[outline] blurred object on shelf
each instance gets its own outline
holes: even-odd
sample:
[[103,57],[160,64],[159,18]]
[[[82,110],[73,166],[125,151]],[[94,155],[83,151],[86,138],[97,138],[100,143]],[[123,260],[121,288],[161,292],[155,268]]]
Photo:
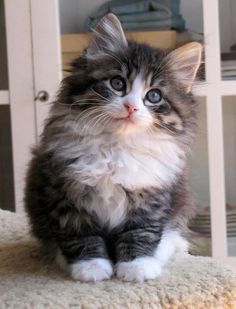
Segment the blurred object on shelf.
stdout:
[[180,13],[180,0],[129,0],[131,1],[123,0],[112,0],[114,1],[109,1],[104,4],[93,14],[89,16],[85,24],[85,28],[88,32],[94,27],[101,17],[110,12],[115,14],[121,22],[124,29],[127,30],[166,30],[173,29],[179,31],[185,31],[185,21]]
[[235,80],[236,78],[236,44],[235,44],[231,46],[230,51],[231,52],[223,53],[221,55],[221,67],[222,79],[225,80]]
[[221,68],[222,78],[224,80],[234,80],[236,79],[236,58],[234,58],[235,60],[223,60],[221,64]]
[[230,51],[232,52],[222,53],[221,56],[221,60],[223,61],[232,60],[236,60],[236,51]]
[[[211,256],[211,225],[210,208],[206,207],[202,208],[202,209],[192,222],[190,226],[190,229],[192,233],[191,242],[191,254],[196,255]],[[236,256],[236,207],[228,204],[226,204],[226,227],[227,231],[228,251],[229,256]]]
[[236,52],[236,44],[233,44],[231,47],[231,51],[232,51]]

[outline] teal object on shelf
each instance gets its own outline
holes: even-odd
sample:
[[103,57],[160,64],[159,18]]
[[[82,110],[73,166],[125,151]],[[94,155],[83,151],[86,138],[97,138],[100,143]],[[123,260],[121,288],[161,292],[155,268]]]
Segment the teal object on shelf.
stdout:
[[180,0],[130,0],[128,3],[127,0],[114,0],[106,3],[101,6],[95,13],[88,17],[85,26],[86,30],[91,30],[96,24],[101,17],[110,12],[114,13],[118,17],[121,22],[124,29],[127,30],[165,30],[174,29],[178,31],[185,31],[185,21],[180,13]]

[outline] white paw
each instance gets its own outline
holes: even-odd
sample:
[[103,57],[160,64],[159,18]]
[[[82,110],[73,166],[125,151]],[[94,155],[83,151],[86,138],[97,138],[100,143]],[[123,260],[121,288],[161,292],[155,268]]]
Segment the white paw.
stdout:
[[109,260],[101,258],[93,258],[95,259],[80,261],[70,265],[70,271],[71,275],[74,280],[78,280],[84,282],[92,281],[94,282],[108,279],[112,276],[113,272],[112,264]]
[[149,279],[154,279],[161,275],[161,267],[157,259],[153,257],[140,257],[128,262],[122,262],[117,265],[116,273],[118,278],[123,280],[124,281],[131,281],[142,282]]

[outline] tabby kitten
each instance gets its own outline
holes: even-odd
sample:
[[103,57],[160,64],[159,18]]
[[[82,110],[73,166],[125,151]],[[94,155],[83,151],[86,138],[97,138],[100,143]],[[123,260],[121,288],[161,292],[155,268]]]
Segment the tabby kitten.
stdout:
[[177,250],[187,250],[186,234],[188,221],[193,215],[193,208],[186,181],[186,157],[194,132],[196,119],[195,114],[196,104],[191,93],[191,89],[201,60],[201,45],[197,43],[190,43],[169,53],[149,46],[131,41],[127,41],[119,21],[113,14],[108,14],[100,20],[93,32],[93,36],[88,47],[79,59],[75,60],[72,65],[72,74],[64,79],[56,101],[51,108],[39,145],[35,148],[26,179],[25,204],[30,220],[33,234],[44,244],[55,248],[57,262],[68,271],[73,279],[83,281],[96,281],[108,279],[114,274],[124,281],[142,281],[159,277],[163,267]]

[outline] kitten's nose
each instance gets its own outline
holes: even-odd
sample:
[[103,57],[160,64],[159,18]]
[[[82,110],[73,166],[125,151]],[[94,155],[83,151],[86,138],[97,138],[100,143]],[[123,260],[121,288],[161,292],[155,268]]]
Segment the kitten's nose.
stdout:
[[124,103],[125,108],[126,108],[130,115],[131,114],[134,112],[138,111],[138,107],[133,104],[129,103]]

